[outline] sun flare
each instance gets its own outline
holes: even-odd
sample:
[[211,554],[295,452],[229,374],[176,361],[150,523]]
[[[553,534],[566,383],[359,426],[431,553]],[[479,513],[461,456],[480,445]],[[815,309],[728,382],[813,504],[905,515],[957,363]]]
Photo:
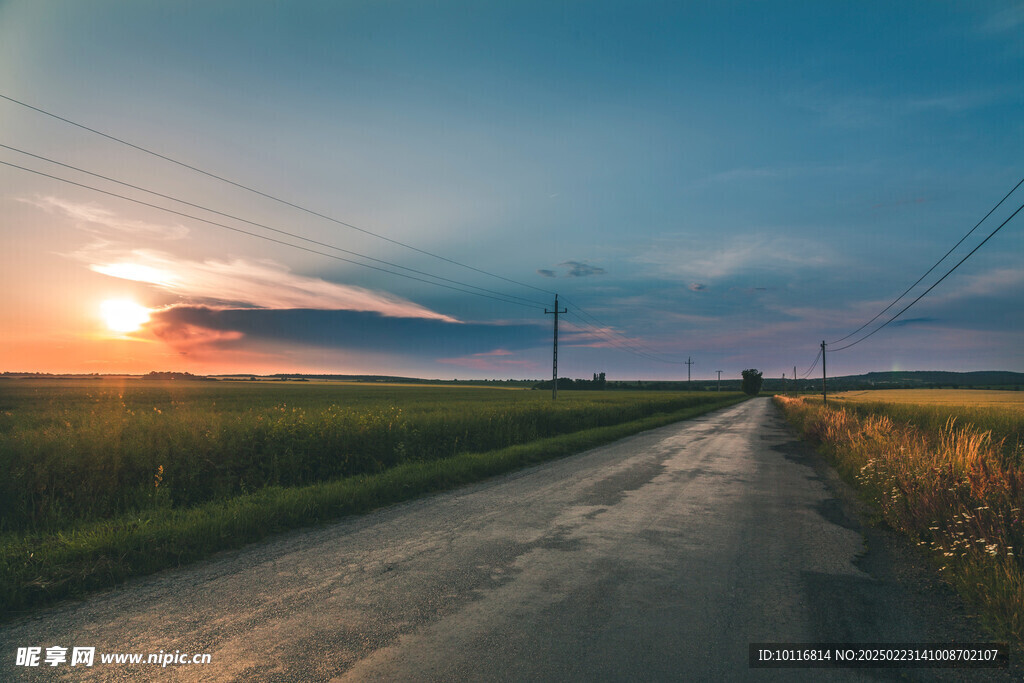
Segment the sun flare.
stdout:
[[110,330],[119,333],[125,333],[137,331],[150,319],[150,309],[143,306],[129,299],[111,299],[103,302],[100,307],[103,319]]

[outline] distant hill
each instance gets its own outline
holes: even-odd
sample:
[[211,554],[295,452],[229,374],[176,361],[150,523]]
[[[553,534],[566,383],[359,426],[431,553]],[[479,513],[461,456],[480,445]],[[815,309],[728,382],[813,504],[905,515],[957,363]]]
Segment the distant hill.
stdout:
[[[901,388],[986,388],[1019,389],[1024,387],[1024,373],[1000,371],[950,372],[946,371],[888,371],[827,378],[829,388],[836,390],[851,390]],[[792,380],[771,379],[765,378],[764,389],[777,391],[791,387]],[[821,376],[796,381],[798,389],[821,387]]]

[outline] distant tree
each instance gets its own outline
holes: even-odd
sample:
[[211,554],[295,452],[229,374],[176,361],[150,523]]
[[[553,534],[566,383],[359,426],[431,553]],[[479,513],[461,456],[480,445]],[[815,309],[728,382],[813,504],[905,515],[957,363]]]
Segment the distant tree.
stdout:
[[763,381],[761,372],[755,369],[742,370],[742,391],[751,396],[756,396],[760,391]]

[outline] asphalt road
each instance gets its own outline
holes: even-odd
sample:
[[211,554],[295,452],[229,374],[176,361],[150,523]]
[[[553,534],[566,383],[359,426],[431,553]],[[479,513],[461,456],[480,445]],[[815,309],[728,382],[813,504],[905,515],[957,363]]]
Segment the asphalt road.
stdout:
[[[796,440],[767,399],[756,399],[692,420],[640,434],[592,451],[320,528],[293,533],[192,566],[135,581],[82,602],[64,604],[0,627],[1,680],[241,680],[245,681],[478,680],[1009,680],[1007,672],[928,670],[755,670],[748,667],[748,645],[753,642],[912,642],[985,641],[948,592],[931,582],[909,551],[884,532],[859,527],[847,493],[807,447]],[[109,665],[20,667],[14,661],[17,647],[53,647],[95,647],[97,653],[209,653],[210,665]]]

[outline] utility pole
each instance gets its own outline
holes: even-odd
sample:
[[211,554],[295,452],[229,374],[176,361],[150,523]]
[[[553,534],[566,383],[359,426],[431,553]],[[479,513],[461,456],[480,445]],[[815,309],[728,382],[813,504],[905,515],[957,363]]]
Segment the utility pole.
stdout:
[[689,356],[686,362],[688,366],[688,389],[690,388],[691,376],[691,367],[693,363],[692,359]]
[[824,339],[821,344],[822,354],[823,376],[823,401],[826,406],[827,402],[826,359],[826,344]]
[[721,376],[722,370],[716,370],[718,377],[717,391],[721,392],[720,391],[720,386]]
[[797,367],[795,366],[794,365],[793,372],[793,392],[795,396],[796,394],[796,371]]
[[553,377],[552,398],[557,400],[557,381],[558,377],[557,372],[558,335],[558,318],[559,314],[567,313],[567,309],[559,310],[558,305],[558,296],[556,293],[555,298],[555,303],[553,312],[545,309],[545,314],[554,314],[553,355]]

